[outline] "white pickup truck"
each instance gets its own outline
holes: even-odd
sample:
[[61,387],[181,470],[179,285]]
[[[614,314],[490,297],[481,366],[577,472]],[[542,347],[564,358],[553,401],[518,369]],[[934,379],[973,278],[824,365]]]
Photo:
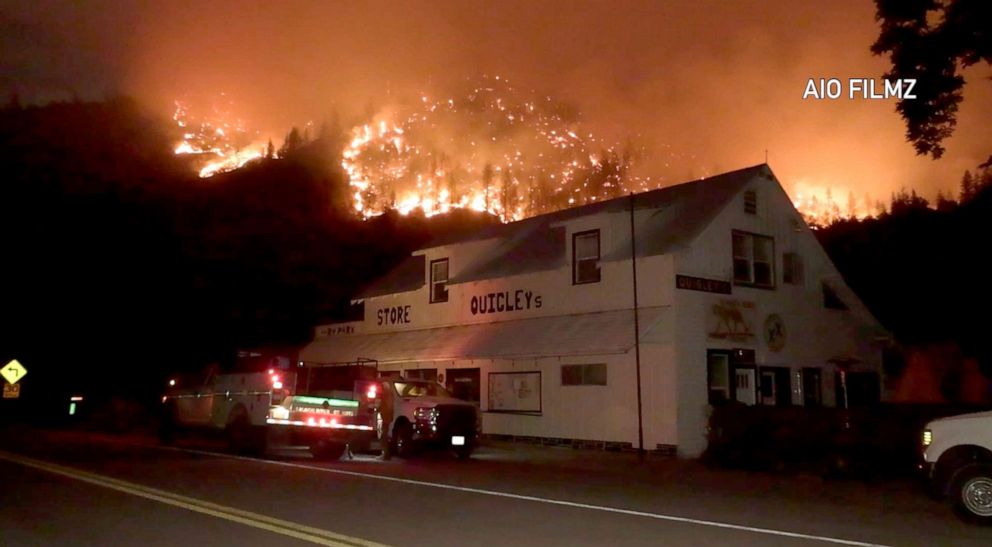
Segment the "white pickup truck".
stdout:
[[388,432],[390,445],[383,454],[394,453],[404,458],[414,454],[421,448],[450,449],[460,460],[470,457],[476,444],[481,428],[480,414],[474,404],[457,399],[442,386],[432,381],[395,378],[380,380],[380,402],[393,409],[392,423],[384,423],[383,414],[376,412],[376,431],[381,442],[384,433]]
[[959,516],[967,522],[992,525],[992,411],[947,417],[928,422],[922,433],[922,444],[924,449],[922,466],[926,476],[929,493],[935,497],[948,499]]

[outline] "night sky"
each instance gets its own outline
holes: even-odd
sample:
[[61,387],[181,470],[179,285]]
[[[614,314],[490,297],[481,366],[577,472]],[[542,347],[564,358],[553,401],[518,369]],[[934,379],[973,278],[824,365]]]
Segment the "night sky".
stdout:
[[57,1],[4,2],[0,10],[0,92],[31,104],[69,98],[98,99],[123,92],[165,115],[171,114],[174,98],[227,93],[254,126],[280,140],[290,126],[338,113],[348,126],[402,97],[447,87],[474,75],[497,74],[577,107],[590,131],[619,142],[632,138],[650,153],[637,168],[642,173],[678,181],[763,162],[768,149],[769,161],[790,194],[831,189],[840,203],[850,190],[887,201],[890,193],[906,186],[932,199],[938,189],[955,192],[963,170],[974,168],[992,153],[992,92],[987,66],[970,69],[957,131],[940,161],[917,157],[904,138],[903,122],[894,111],[895,100],[802,100],[808,78],[880,77],[888,63],[868,51],[878,32],[871,0],[726,2],[708,0],[576,3],[455,0],[447,2],[240,2],[118,1],[69,3]]

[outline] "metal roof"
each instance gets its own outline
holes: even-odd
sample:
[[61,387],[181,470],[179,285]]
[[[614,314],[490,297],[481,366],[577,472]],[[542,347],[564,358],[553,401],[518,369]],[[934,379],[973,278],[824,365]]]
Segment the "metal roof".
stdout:
[[[457,238],[443,237],[432,240],[425,248],[489,239],[500,239],[486,260],[469,267],[448,281],[453,284],[556,269],[567,264],[565,234],[562,223],[572,219],[604,213],[616,213],[630,210],[631,195],[537,216],[515,222],[487,227],[469,236]],[[641,220],[637,230],[637,255],[642,256],[666,254],[690,244],[734,196],[757,177],[776,180],[766,163],[730,172],[634,195],[635,210],[655,210],[647,220]],[[363,292],[361,298],[418,289],[425,284],[426,271],[421,256],[419,269],[405,262]],[[631,255],[629,242],[606,250],[602,261],[626,260]]]

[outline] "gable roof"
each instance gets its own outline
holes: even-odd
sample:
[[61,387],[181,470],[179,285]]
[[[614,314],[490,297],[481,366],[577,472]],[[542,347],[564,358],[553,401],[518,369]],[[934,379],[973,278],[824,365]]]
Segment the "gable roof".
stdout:
[[[637,256],[660,255],[688,246],[719,213],[732,198],[757,177],[775,178],[766,163],[747,168],[629,196],[625,196],[541,215],[515,222],[487,227],[470,235],[456,238],[442,236],[431,241],[425,249],[465,242],[498,239],[494,249],[486,254],[489,258],[469,267],[448,281],[452,284],[556,269],[567,263],[565,238],[566,230],[561,224],[572,219],[600,214],[630,211],[632,198],[637,210],[655,210],[637,229]],[[420,257],[419,270],[405,262],[362,292],[361,298],[417,289],[425,284],[424,256],[416,255],[410,259]],[[623,260],[630,256],[629,236],[626,245],[617,245],[601,258],[605,261]]]

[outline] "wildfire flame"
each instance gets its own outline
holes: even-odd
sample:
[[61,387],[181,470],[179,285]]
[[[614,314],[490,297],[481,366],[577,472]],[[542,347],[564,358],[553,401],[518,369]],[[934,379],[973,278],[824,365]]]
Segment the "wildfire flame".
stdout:
[[198,157],[199,168],[198,175],[202,178],[210,177],[216,174],[237,169],[255,159],[264,157],[266,143],[258,137],[257,132],[250,131],[244,121],[231,115],[229,100],[227,104],[228,108],[220,108],[215,105],[209,116],[199,116],[192,114],[186,101],[176,100],[173,119],[183,132],[183,139],[173,148],[176,155],[194,155]]
[[[813,184],[804,179],[800,179],[794,186],[795,194],[793,204],[802,215],[807,224],[814,226],[826,226],[839,220],[848,219],[862,220],[879,216],[885,209],[882,204],[867,194],[860,197],[854,194],[853,190],[848,190],[842,206],[834,197],[834,186]],[[842,194],[845,189],[837,188]]]
[[409,106],[394,106],[378,113],[370,122],[354,127],[340,161],[353,191],[354,209],[366,218],[394,209],[404,215],[418,209],[429,217],[459,207],[492,213],[507,222],[551,210],[587,203],[657,186],[649,179],[639,179],[629,173],[635,154],[599,140],[581,128],[576,115],[550,97],[519,91],[499,76],[482,78],[463,93],[437,100],[424,93]]

